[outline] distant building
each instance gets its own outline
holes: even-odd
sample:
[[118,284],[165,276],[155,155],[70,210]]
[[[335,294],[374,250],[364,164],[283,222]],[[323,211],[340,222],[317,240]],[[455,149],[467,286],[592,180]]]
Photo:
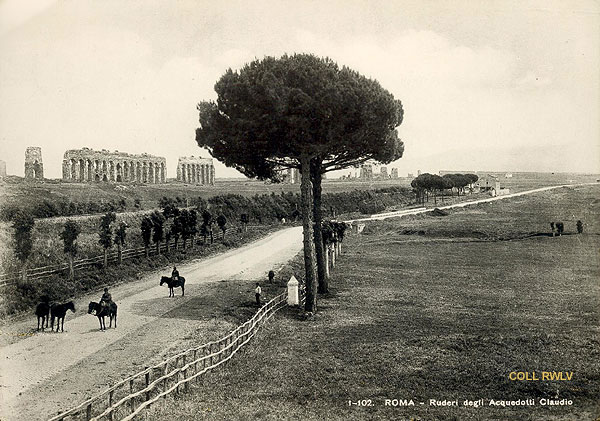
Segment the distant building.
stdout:
[[372,164],[366,163],[361,165],[360,170],[360,179],[369,180],[373,179],[373,168]]
[[421,174],[421,170],[417,170],[417,176],[420,176]]
[[2,160],[0,160],[0,177],[6,177],[7,173],[6,172],[6,162]]
[[389,178],[387,170],[387,167],[383,166],[380,169],[380,177],[383,179],[387,179]]
[[44,180],[43,165],[42,158],[41,147],[27,147],[25,154],[25,178],[32,180]]
[[132,154],[116,151],[111,152],[105,149],[98,151],[85,147],[84,148],[67,150],[63,155],[62,174],[63,181],[78,182],[115,182],[120,183],[133,182],[157,184],[165,183],[166,173],[166,158],[145,154]]
[[212,158],[205,158],[190,156],[192,157],[179,157],[177,169],[177,181],[191,184],[214,185],[215,177],[215,171]]
[[475,181],[474,187],[475,191],[483,192],[487,192],[492,196],[496,196],[501,194],[500,192],[501,188],[500,183],[497,177],[492,175],[487,174],[480,177],[476,183]]
[[299,169],[295,168],[288,168],[282,170],[283,174],[283,183],[292,184],[297,184],[301,182],[300,172]]
[[399,178],[398,172],[398,168],[392,168],[391,171],[391,178]]
[[407,178],[412,178],[410,179],[414,178],[414,175],[412,173],[408,173],[407,176]]

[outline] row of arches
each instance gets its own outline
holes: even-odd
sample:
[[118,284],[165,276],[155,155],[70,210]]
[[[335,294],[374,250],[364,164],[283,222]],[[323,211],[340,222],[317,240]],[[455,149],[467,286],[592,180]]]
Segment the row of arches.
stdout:
[[177,170],[177,177],[178,181],[189,183],[204,184],[214,184],[214,169],[213,165],[205,164],[179,163]]
[[135,182],[155,184],[161,183],[165,183],[166,177],[166,169],[165,162],[146,161],[136,160],[113,160],[82,158],[73,158],[63,161],[63,180],[82,182]]

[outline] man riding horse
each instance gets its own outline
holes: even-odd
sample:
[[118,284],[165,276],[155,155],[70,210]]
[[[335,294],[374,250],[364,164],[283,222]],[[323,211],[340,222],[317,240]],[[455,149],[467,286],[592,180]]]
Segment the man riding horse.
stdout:
[[173,281],[175,281],[179,280],[179,273],[176,267],[174,267],[172,272],[172,276],[171,277]]
[[112,301],[112,297],[110,293],[108,292],[108,288],[104,288],[104,292],[102,296],[100,301],[100,305],[104,308],[109,306]]

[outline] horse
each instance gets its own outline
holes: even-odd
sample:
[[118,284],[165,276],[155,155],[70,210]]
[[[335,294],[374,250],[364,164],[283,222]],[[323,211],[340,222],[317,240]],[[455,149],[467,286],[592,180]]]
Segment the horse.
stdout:
[[[74,304],[71,300],[70,302],[62,304],[56,304],[52,306],[50,310],[51,312],[51,329],[53,332],[54,321],[57,317],[57,328],[56,332],[58,332],[59,326],[61,327],[61,331],[64,332],[64,321],[67,310],[72,310],[70,311],[75,312],[75,308]],[[62,325],[60,324],[62,319]]]
[[41,321],[41,328],[43,332],[45,327],[47,328],[49,323],[50,315],[50,304],[44,301],[39,303],[36,308],[35,313],[37,315],[37,319],[38,323],[37,330],[38,332],[40,329],[40,319]]
[[181,287],[182,291],[182,296],[184,296],[184,292],[185,278],[181,276],[178,277],[178,280],[174,281],[171,277],[162,276],[161,278],[160,285],[161,287],[166,282],[169,288],[169,297],[173,297],[175,296],[174,292],[174,288]]
[[111,328],[113,320],[114,319],[115,328],[117,328],[117,304],[112,301],[111,300],[108,306],[103,306],[99,303],[95,302],[90,302],[88,306],[88,314],[92,314],[92,312],[95,312],[95,316],[97,316],[100,324],[100,330],[106,330],[105,321],[104,317],[109,317],[109,328]]

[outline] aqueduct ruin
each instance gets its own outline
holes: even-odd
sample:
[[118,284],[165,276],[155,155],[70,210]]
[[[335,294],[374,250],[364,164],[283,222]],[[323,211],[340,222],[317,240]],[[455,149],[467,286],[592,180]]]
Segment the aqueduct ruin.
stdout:
[[42,160],[41,147],[27,147],[25,154],[25,179],[36,180],[44,180],[43,164]]
[[178,162],[177,171],[177,180],[181,182],[199,184],[206,184],[214,185],[215,174],[213,162],[212,158],[203,158],[191,156],[192,157],[180,157]]
[[135,155],[116,151],[112,152],[107,150],[97,151],[87,148],[82,149],[71,150],[65,151],[63,162],[63,180],[79,182],[100,182],[104,181],[123,182],[134,182],[156,184],[166,182],[166,159],[148,154]]

